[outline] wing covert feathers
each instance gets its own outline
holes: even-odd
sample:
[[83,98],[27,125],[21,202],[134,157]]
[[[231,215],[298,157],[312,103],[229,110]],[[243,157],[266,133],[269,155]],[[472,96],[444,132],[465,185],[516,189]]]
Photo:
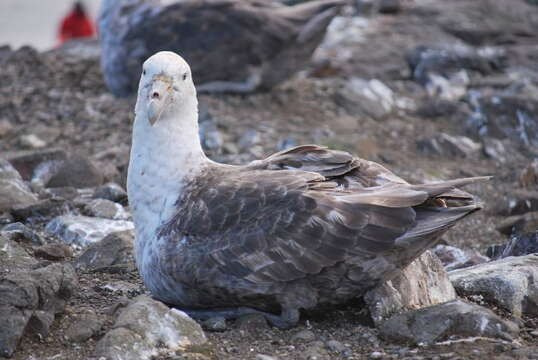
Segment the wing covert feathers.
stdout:
[[[212,164],[198,177],[185,186],[190,190],[177,202],[178,212],[161,230],[161,235],[189,236],[192,241],[207,242],[208,260],[215,272],[235,275],[257,284],[268,284],[289,281],[318,273],[324,269],[357,257],[368,257],[390,254],[412,258],[436,242],[439,236],[459,220],[480,208],[470,194],[457,189],[462,186],[488,180],[489,177],[468,178],[417,185],[409,184],[378,164],[356,158],[345,152],[330,150],[313,144],[293,148],[241,167]],[[453,197],[466,202],[464,206],[441,206],[431,199]]]

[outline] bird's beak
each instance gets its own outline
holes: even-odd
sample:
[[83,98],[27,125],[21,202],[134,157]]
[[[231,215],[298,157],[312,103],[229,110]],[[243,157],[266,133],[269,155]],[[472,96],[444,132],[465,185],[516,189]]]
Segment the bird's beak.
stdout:
[[149,121],[152,126],[160,119],[167,107],[171,104],[173,87],[172,79],[168,77],[160,75],[161,76],[155,76],[150,86],[149,97],[148,111]]

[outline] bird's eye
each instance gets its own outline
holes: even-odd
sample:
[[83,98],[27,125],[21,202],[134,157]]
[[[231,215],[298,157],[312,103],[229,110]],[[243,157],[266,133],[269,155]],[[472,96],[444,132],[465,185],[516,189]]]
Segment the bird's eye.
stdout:
[[146,70],[143,70],[143,75],[146,75]]
[[182,77],[183,80],[186,80],[187,76],[187,73],[184,73]]

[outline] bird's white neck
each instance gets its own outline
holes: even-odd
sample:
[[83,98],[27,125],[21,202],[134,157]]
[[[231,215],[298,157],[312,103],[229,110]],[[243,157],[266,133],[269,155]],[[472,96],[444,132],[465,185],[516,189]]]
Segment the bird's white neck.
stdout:
[[147,243],[153,241],[154,235],[157,229],[174,215],[175,204],[182,192],[185,180],[197,175],[207,160],[201,146],[198,131],[198,123],[197,102],[193,101],[188,103],[182,103],[180,108],[174,109],[168,113],[173,115],[165,116],[151,126],[145,111],[140,111],[143,106],[137,107],[137,114],[135,118],[127,184],[129,201],[137,232],[137,258],[141,259],[143,250]]

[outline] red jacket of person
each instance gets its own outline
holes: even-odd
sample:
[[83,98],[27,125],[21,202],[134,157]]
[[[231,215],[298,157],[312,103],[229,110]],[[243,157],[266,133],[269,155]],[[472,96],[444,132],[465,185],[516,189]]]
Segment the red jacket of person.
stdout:
[[86,14],[83,7],[80,5],[76,4],[72,11],[67,15],[63,19],[60,27],[59,36],[59,40],[58,38],[60,44],[70,39],[75,38],[91,37],[95,35],[95,27],[92,21]]

